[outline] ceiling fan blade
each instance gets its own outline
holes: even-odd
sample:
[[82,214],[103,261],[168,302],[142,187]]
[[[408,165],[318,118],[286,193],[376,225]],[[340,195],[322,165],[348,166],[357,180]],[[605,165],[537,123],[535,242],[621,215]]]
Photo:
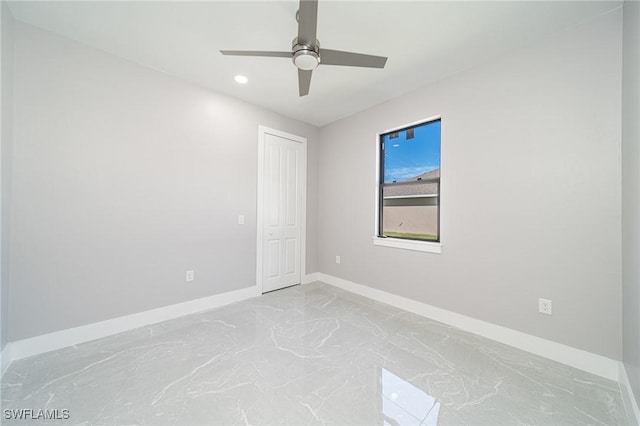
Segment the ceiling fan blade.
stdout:
[[357,53],[326,49],[321,48],[320,51],[321,64],[324,65],[352,66],[361,67],[380,68],[384,68],[388,57],[377,56]]
[[246,56],[274,57],[292,58],[292,52],[270,51],[247,51],[225,50],[219,50],[223,55]]
[[298,43],[315,46],[316,42],[317,22],[317,16],[318,0],[300,0],[298,15]]
[[298,69],[299,91],[299,95],[300,97],[308,95],[311,81],[312,71],[310,70],[304,70]]

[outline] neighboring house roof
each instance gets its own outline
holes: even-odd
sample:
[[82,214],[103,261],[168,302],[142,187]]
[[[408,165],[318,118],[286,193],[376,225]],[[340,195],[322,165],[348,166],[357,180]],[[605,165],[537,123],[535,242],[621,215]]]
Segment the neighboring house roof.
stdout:
[[397,196],[438,194],[438,183],[425,183],[421,184],[411,183],[404,183],[407,182],[415,182],[415,181],[432,179],[440,177],[440,169],[438,168],[414,177],[400,183],[388,186],[384,188],[384,197]]

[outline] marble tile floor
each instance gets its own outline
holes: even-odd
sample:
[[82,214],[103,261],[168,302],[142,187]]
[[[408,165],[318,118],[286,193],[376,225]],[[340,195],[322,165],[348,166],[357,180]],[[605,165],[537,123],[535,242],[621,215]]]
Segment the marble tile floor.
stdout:
[[[217,309],[137,329],[109,337],[13,362],[1,382],[3,424],[188,425],[306,425],[311,424],[384,425],[621,425],[630,424],[617,383],[578,370],[321,283],[288,288]],[[32,409],[33,417],[52,413],[69,419],[49,420],[7,420],[7,410]]]

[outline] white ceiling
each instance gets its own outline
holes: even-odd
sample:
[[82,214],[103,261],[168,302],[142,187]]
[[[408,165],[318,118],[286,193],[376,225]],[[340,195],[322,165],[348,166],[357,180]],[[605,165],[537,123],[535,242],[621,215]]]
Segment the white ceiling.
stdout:
[[[221,55],[218,50],[290,50],[293,37],[297,35],[296,13],[298,2],[253,1],[230,1],[74,1],[17,1],[9,3],[15,18],[132,61],[311,124],[323,125],[429,84],[607,12],[620,6],[620,1],[546,1],[463,2],[459,1],[350,1],[320,0],[318,10],[318,38],[322,47],[390,57],[384,70],[345,67],[321,66],[314,71],[309,96],[298,98],[297,70],[288,59],[231,57]],[[233,78],[238,73],[250,78],[247,85],[238,85]]]

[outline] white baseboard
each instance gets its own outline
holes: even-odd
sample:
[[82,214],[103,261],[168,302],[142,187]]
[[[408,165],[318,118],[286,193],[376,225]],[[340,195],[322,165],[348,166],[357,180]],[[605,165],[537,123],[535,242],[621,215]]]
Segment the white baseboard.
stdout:
[[529,352],[591,373],[615,381],[619,381],[619,361],[535,336],[473,318],[460,314],[363,285],[322,273],[318,273],[318,280],[334,286],[399,308],[461,329]]
[[4,375],[12,360],[12,343],[7,343],[0,353],[0,379]]
[[314,273],[308,274],[302,277],[301,284],[308,284],[313,282],[318,281],[318,277],[319,273],[315,272],[317,273]]
[[[17,341],[11,342],[11,352],[10,361],[24,358],[97,339],[136,328],[211,309],[235,302],[245,300],[260,295],[259,289],[255,286],[215,295],[138,313],[51,333]],[[5,362],[5,355],[1,360]]]
[[[486,322],[430,305],[322,273],[314,273],[303,276],[302,284],[321,281],[334,286],[417,314],[535,354],[621,383],[628,390],[634,413],[640,420],[640,414],[628,381],[625,368],[617,361],[592,353],[504,327]],[[202,298],[143,312],[8,343],[0,354],[0,363],[2,375],[12,361],[108,336],[143,326],[160,322],[207,310],[260,295],[260,290],[256,286]]]
[[626,369],[623,363],[621,361],[619,364],[619,377],[618,381],[620,385],[622,397],[626,408],[628,413],[634,416],[632,424],[636,425],[640,424],[640,410],[628,377]]

